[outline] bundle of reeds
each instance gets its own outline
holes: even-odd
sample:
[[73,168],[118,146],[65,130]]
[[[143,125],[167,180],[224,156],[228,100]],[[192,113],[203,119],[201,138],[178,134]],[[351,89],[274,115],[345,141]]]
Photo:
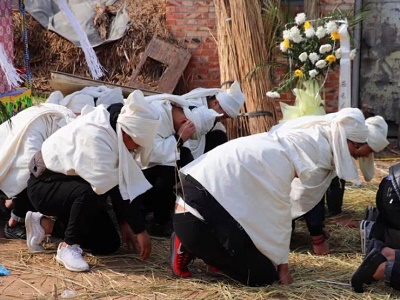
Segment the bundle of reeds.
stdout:
[[[217,36],[221,78],[221,82],[227,81],[238,80],[246,97],[245,105],[242,110],[243,114],[235,120],[229,120],[227,123],[227,131],[230,139],[251,134],[267,131],[277,122],[275,107],[273,102],[266,97],[266,93],[271,87],[269,71],[264,69],[262,72],[252,72],[264,63],[271,60],[272,52],[269,46],[272,42],[274,30],[268,28],[274,26],[273,19],[267,20],[264,26],[262,18],[261,0],[214,0],[217,19]],[[280,0],[271,1],[279,4]]]

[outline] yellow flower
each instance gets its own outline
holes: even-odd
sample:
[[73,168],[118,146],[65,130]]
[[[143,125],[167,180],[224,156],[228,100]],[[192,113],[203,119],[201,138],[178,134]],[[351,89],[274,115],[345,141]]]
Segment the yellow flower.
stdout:
[[305,30],[311,27],[311,26],[310,22],[306,21],[304,24],[304,28]]
[[300,77],[304,76],[303,75],[303,73],[300,69],[296,69],[298,70],[295,70],[295,76]]
[[290,46],[290,44],[289,39],[284,39],[283,44],[283,48],[284,46],[287,50]]
[[331,39],[334,40],[340,40],[340,35],[338,31],[335,31],[331,33]]
[[335,62],[336,60],[336,59],[335,55],[329,55],[325,58],[325,62],[326,61],[331,64]]

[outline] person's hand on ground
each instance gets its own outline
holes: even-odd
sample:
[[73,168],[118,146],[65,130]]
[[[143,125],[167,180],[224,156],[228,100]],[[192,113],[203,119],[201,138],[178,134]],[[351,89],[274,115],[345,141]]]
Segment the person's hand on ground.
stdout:
[[152,247],[150,237],[146,230],[145,230],[142,232],[137,234],[137,241],[139,245],[140,251],[140,255],[143,260],[147,259],[149,257],[151,250]]
[[121,222],[120,226],[120,230],[122,239],[122,243],[127,245],[128,250],[136,250],[135,242],[134,237],[132,230],[127,222],[125,221],[126,222]]
[[288,264],[280,264],[282,265],[278,265],[278,272],[279,282],[284,285],[290,284],[293,283],[293,279],[290,273],[289,272],[289,268]]

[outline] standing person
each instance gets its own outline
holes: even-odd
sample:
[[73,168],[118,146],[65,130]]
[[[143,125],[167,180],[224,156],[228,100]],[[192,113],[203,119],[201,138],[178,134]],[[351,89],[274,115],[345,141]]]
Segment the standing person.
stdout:
[[175,233],[172,237],[171,256],[171,268],[175,275],[184,277],[191,276],[187,266],[194,257],[199,257],[208,264],[216,267],[229,276],[247,285],[256,286],[271,284],[277,279],[284,284],[292,283],[288,262],[292,215],[290,192],[293,179],[299,177],[306,191],[310,188],[319,193],[314,205],[319,201],[335,175],[348,180],[358,177],[357,169],[352,158],[356,152],[356,145],[366,142],[369,133],[361,110],[348,108],[325,116],[312,116],[291,120],[274,132],[263,133],[232,140],[212,150],[181,169],[182,194],[178,199],[173,222]]
[[205,152],[227,141],[227,137],[223,126],[220,121],[228,117],[233,118],[237,116],[245,100],[245,96],[241,91],[239,83],[235,81],[228,90],[214,89],[196,89],[182,96],[163,94],[146,97],[147,101],[159,112],[162,122],[154,141],[154,150],[150,158],[148,167],[143,169],[144,174],[153,187],[143,195],[143,200],[149,210],[154,212],[154,219],[149,229],[151,235],[165,237],[170,237],[172,232],[171,217],[176,197],[174,187],[178,181],[176,169],[182,167]]
[[27,182],[29,178],[30,174],[28,167],[29,162],[34,154],[40,149],[43,142],[56,131],[70,122],[75,119],[75,113],[66,107],[60,105],[44,103],[40,105],[27,108],[11,118],[11,120],[0,125],[0,189],[5,195],[7,199],[12,199],[12,206],[10,216],[4,227],[5,236],[10,239],[26,239],[25,224],[25,216],[26,212],[33,209],[26,193]]
[[[135,246],[133,233],[128,222],[136,222],[137,205],[134,199],[151,187],[131,153],[135,151],[135,156],[142,164],[146,165],[159,124],[159,115],[146,103],[142,92],[137,90],[130,95],[117,118],[113,118],[103,106],[97,107],[90,112],[82,115],[73,122],[62,128],[44,142],[41,149],[35,156],[30,167],[32,174],[28,182],[28,195],[37,212],[28,212],[26,217],[27,239],[28,248],[35,251],[43,251],[42,242],[46,234],[51,234],[54,224],[54,219],[46,216],[51,216],[66,224],[64,239],[58,246],[56,260],[72,271],[87,271],[89,266],[83,258],[81,247],[91,249],[94,253],[107,254],[116,251],[120,246],[119,235],[107,210],[107,200],[110,196],[117,217],[123,242],[131,249]],[[132,224],[140,249],[141,258],[146,260],[151,250],[151,244],[148,234],[140,224]],[[110,123],[116,120],[116,124]]]

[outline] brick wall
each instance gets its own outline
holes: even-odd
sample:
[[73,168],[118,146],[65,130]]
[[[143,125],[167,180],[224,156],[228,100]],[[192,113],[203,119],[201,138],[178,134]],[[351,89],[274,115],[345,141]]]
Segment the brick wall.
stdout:
[[[185,72],[184,78],[186,89],[190,90],[197,87],[216,87],[220,85],[220,80],[217,45],[215,41],[216,34],[216,19],[213,1],[187,0],[166,0],[166,21],[169,28],[181,44],[192,50],[192,57]],[[332,72],[327,80],[323,93],[323,97],[326,101],[326,108],[327,112],[337,111],[338,87],[339,77],[338,72]],[[348,10],[353,8],[354,4],[354,0],[320,0],[320,12],[325,15],[334,9]],[[294,97],[291,92],[281,95],[280,101],[290,104],[294,103]],[[278,114],[281,113],[278,100],[276,106]],[[275,82],[279,83],[279,73],[275,78]],[[303,8],[296,7],[297,11]]]
[[216,34],[216,19],[213,1],[189,0],[166,0],[166,20],[168,27],[181,45],[188,48],[192,53],[192,57],[185,71],[183,78],[186,89],[190,90],[197,87],[220,87],[220,75],[217,44],[215,40]]

